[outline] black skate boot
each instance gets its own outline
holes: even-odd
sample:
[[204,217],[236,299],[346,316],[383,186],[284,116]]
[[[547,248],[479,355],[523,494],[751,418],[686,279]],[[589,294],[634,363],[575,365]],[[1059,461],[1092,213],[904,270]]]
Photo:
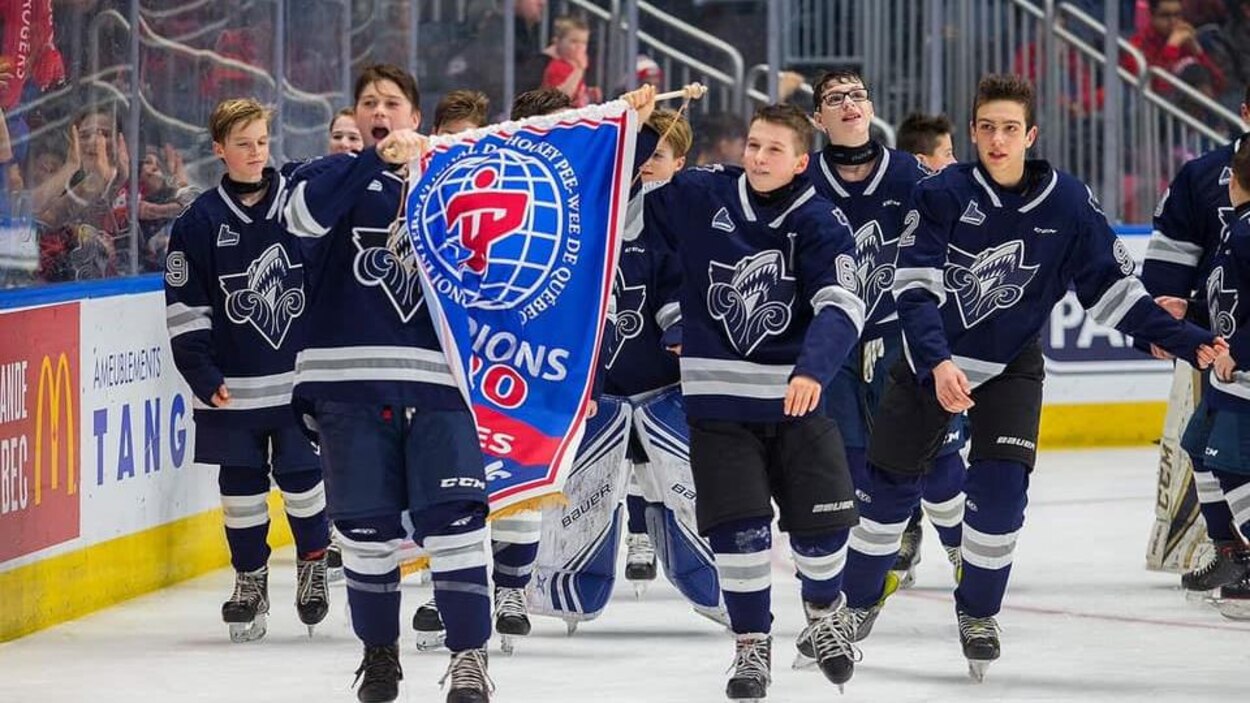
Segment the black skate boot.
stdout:
[[332,584],[342,582],[344,578],[342,554],[341,548],[337,543],[333,542],[327,547],[326,554],[327,581]]
[[488,674],[488,656],[485,648],[481,648],[452,653],[450,663],[447,671],[439,682],[442,687],[450,678],[450,686],[445,703],[487,703],[494,690],[494,685]]
[[300,621],[308,627],[309,637],[313,635],[314,627],[326,617],[329,609],[327,571],[327,554],[323,554],[317,559],[299,559],[297,563],[297,587],[296,606]]
[[435,598],[431,597],[427,602],[419,607],[414,615],[412,623],[413,628],[416,632],[416,648],[420,651],[434,651],[444,646],[446,632],[445,627],[438,610]]
[[1250,620],[1250,574],[1236,582],[1223,586],[1219,590],[1219,597],[1213,600],[1215,607],[1224,617],[1234,620]]
[[808,653],[828,680],[836,685],[840,692],[844,692],[844,685],[853,677],[854,665],[862,658],[859,649],[854,645],[856,633],[861,625],[864,615],[875,608],[879,612],[879,604],[870,609],[862,610],[845,607],[843,598],[834,607],[831,612],[811,622],[799,636],[796,644],[801,654]]
[[913,585],[915,580],[915,570],[921,560],[921,547],[923,535],[921,522],[917,520],[907,526],[902,535],[902,539],[896,560],[891,569],[899,579],[899,587],[906,589]]
[[1215,541],[1213,555],[1204,565],[1182,576],[1182,585],[1189,600],[1201,600],[1212,596],[1215,590],[1223,586],[1235,583],[1245,576],[1250,568],[1250,550],[1238,540]]
[[[844,605],[845,596],[831,606],[823,608],[807,602],[803,603],[806,618],[809,627],[822,618],[826,617],[841,609],[847,610],[844,616],[853,626],[851,641],[857,643],[868,637],[876,620],[884,606],[886,599],[899,589],[899,581],[897,575],[892,571],[887,573],[883,594],[877,602],[868,608],[851,608]],[[816,656],[810,639],[801,634],[796,644],[799,653],[792,667],[796,669],[806,668],[816,664]]]
[[251,572],[236,572],[235,587],[231,598],[222,605],[222,617],[224,622],[228,624],[231,641],[238,643],[259,640],[265,636],[267,629],[267,616],[269,609],[267,582],[268,571],[267,566]]
[[497,587],[494,593],[495,617],[495,630],[500,636],[502,650],[507,654],[511,654],[514,649],[514,638],[527,636],[531,630],[524,590],[519,588],[511,588]]
[[626,538],[627,550],[625,577],[628,581],[633,582],[636,597],[641,597],[646,589],[647,582],[654,580],[657,576],[656,551],[647,533],[628,534]]
[[768,687],[771,681],[771,636],[764,634],[752,633],[736,635],[736,646],[735,661],[731,668],[732,675],[727,684],[726,693],[728,699],[748,703],[758,703],[766,698]]
[[398,682],[404,678],[399,659],[399,645],[393,645],[365,646],[362,662],[357,670],[354,685],[358,684],[357,696],[359,703],[388,703],[398,698]]
[[982,682],[990,664],[1000,657],[999,627],[994,617],[976,618],[958,611],[958,622],[961,645],[968,663],[970,676],[978,682]]
[[960,546],[944,546],[943,548],[946,553],[948,560],[952,567],[955,584],[958,585],[962,579],[962,558]]

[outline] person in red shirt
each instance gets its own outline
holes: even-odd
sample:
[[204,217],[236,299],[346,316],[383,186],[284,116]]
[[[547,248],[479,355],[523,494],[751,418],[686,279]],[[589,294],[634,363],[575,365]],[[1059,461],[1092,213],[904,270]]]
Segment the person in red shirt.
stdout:
[[[1183,18],[1183,5],[1181,0],[1149,0],[1150,18],[1149,26],[1141,30],[1130,39],[1130,43],[1143,53],[1148,64],[1175,73],[1178,65],[1189,65],[1195,62],[1210,71],[1214,90],[1217,95],[1223,92],[1225,81],[1224,74],[1198,42],[1196,29]],[[1137,59],[1131,55],[1125,55],[1121,63],[1129,71],[1135,73],[1140,70]],[[1165,81],[1157,79],[1152,84],[1155,91],[1164,94],[1172,92],[1171,86]]]
[[0,110],[8,111],[17,106],[27,82],[33,78],[35,84],[42,92],[66,79],[63,58],[54,43],[52,0],[15,0],[0,3],[0,75],[0,89]]
[[588,54],[589,36],[589,28],[585,21],[578,17],[565,16],[556,19],[554,23],[554,42],[549,51],[554,53],[543,74],[541,88],[555,88],[571,98],[574,107],[584,107],[597,97],[597,89],[588,88],[585,83],[585,74],[589,64]]

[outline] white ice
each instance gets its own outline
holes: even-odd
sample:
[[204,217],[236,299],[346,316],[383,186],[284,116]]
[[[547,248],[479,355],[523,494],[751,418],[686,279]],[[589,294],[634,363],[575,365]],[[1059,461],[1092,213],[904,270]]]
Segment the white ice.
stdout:
[[[982,685],[970,681],[959,649],[950,594],[951,576],[934,533],[927,527],[916,587],[892,599],[863,648],[864,658],[842,699],[817,671],[792,671],[793,642],[801,623],[797,584],[784,559],[777,559],[774,583],[774,680],[768,700],[786,703],[824,701],[1245,701],[1250,660],[1250,623],[1228,621],[1209,607],[1185,602],[1176,576],[1145,571],[1144,547],[1153,512],[1155,451],[1144,449],[1044,453],[1034,477],[1027,523],[1019,541],[1012,581],[1000,622],[1003,627],[1003,654]],[[224,570],[0,647],[0,701],[88,702],[137,701],[355,701],[350,685],[361,653],[348,627],[343,590],[336,589],[331,615],[310,640],[293,612],[293,560],[288,550],[275,557],[269,636],[259,643],[231,644],[218,616],[220,602],[228,595],[232,576]],[[568,638],[561,622],[539,618],[533,635],[519,643],[515,656],[504,657],[493,640],[490,664],[499,702],[530,703],[565,701],[721,701],[733,643],[717,626],[692,614],[672,588],[659,581],[638,601],[623,578],[606,613]],[[446,654],[417,654],[405,623],[401,701],[442,701],[437,682],[445,670]],[[406,621],[429,590],[405,584],[404,615]]]

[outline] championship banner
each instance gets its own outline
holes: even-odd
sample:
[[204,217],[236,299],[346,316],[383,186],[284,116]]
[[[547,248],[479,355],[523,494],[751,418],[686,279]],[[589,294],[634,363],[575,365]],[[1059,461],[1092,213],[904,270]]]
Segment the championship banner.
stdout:
[[620,100],[605,104],[431,139],[431,149],[412,173],[404,217],[430,313],[456,381],[473,411],[485,460],[492,513],[544,505],[549,497],[557,500],[581,439],[616,264],[634,156],[636,113]]

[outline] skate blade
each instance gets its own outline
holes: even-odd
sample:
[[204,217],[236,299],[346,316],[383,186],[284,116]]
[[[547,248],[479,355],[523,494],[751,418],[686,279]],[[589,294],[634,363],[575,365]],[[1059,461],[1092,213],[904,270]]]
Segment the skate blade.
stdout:
[[267,622],[265,614],[258,614],[252,622],[238,623],[228,623],[230,640],[235,643],[242,643],[256,641],[262,639],[265,635],[267,631]]
[[327,568],[327,584],[336,584],[343,583],[345,580],[344,570],[341,568]]
[[501,650],[505,655],[512,656],[514,653],[515,645],[514,636],[510,635],[500,635],[500,646]]
[[971,678],[978,683],[982,683],[984,680],[989,667],[992,662],[987,660],[968,660],[968,671]]
[[416,631],[415,644],[417,651],[422,652],[430,652],[442,649],[445,645],[445,639],[446,635],[445,631]]
[[898,580],[898,589],[907,589],[912,587],[915,582],[915,571],[914,567],[905,571],[893,571],[893,573]]
[[792,664],[792,670],[811,670],[816,668],[817,664],[817,660],[806,656],[800,652],[798,652]]
[[1224,617],[1231,620],[1245,621],[1250,620],[1250,601],[1242,599],[1214,599],[1213,604],[1219,613]]
[[1217,588],[1203,591],[1193,590],[1185,590],[1185,598],[1188,602],[1201,604],[1210,602],[1218,592]]
[[575,634],[579,626],[579,622],[575,620],[565,620],[566,628],[566,635],[570,637]]

